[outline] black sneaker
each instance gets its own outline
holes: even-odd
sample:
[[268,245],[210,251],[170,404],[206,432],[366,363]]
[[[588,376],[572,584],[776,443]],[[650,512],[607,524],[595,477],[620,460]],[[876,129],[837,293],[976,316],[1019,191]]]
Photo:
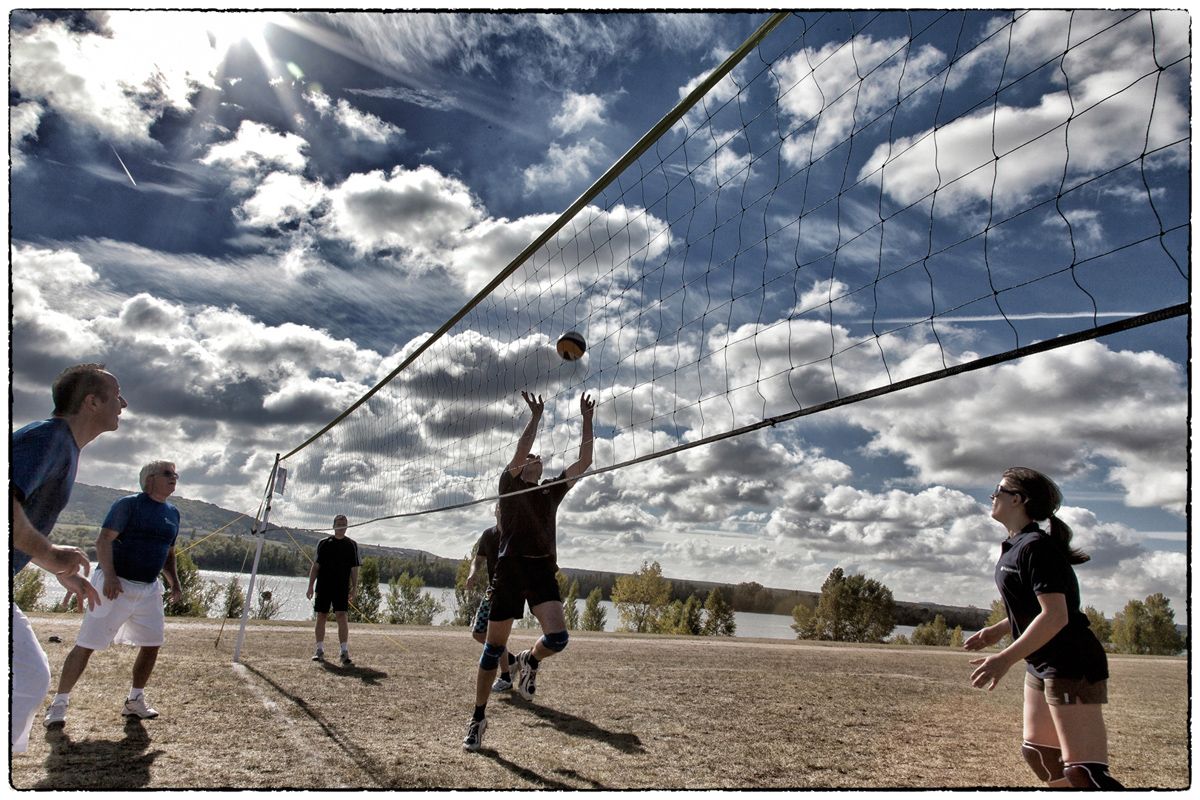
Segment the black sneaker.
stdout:
[[488,724],[486,718],[478,720],[472,720],[469,724],[467,734],[463,740],[463,749],[470,752],[478,751],[482,745],[483,738]]
[[324,660],[324,654],[322,650],[318,649],[315,653],[310,659],[315,662],[320,662]]
[[340,660],[341,666],[346,667],[352,666],[353,663],[348,653],[343,653]]

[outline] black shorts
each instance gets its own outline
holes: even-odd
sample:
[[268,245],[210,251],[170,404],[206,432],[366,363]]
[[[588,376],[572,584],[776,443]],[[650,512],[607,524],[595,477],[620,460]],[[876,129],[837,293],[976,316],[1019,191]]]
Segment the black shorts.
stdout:
[[349,587],[332,591],[318,587],[314,601],[314,612],[326,615],[331,609],[335,612],[348,612],[349,600]]
[[523,618],[526,601],[531,608],[545,602],[553,601],[562,602],[556,577],[557,566],[553,558],[504,557],[498,560],[492,588],[491,607],[488,617],[489,621],[503,621]]

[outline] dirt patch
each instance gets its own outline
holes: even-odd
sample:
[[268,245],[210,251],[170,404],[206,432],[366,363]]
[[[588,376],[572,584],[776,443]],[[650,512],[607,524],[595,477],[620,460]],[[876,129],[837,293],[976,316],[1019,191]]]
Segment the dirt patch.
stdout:
[[[768,640],[727,640],[573,633],[569,649],[544,665],[535,704],[506,693],[492,700],[484,749],[472,755],[461,750],[480,650],[464,629],[354,625],[351,636],[354,668],[310,662],[311,630],[306,623],[259,623],[248,629],[239,667],[230,663],[237,626],[220,627],[211,620],[173,620],[148,693],[161,718],[127,725],[119,716],[135,651],[127,646],[96,654],[74,693],[66,728],[49,732],[36,725],[28,753],[12,759],[11,785],[19,789],[155,789],[178,788],[314,789],[531,788],[590,789],[1035,787],[1037,783],[1020,755],[1021,681],[1015,670],[991,694],[969,688],[967,655],[934,648],[828,646]],[[1112,658],[1110,704],[1106,709],[1113,774],[1131,788],[1188,788],[1187,667],[1185,659]],[[77,630],[78,617],[36,614],[32,621],[57,676]],[[527,647],[534,634],[517,630],[513,644]]]

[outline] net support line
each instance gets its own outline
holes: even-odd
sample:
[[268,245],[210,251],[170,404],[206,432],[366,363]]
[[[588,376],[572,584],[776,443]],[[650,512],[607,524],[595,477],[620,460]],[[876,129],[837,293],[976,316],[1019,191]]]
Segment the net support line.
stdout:
[[[578,480],[627,467],[738,436],[805,416],[856,403],[960,374],[975,371],[1009,361],[1187,315],[1190,308],[1190,303],[1181,303],[1110,323],[1012,349],[963,364],[938,370],[773,417],[732,430],[586,472],[576,478],[550,481],[528,489],[512,492],[513,495],[536,491],[567,480]],[[377,517],[359,524],[365,525],[380,521],[420,516],[468,507],[497,500],[499,496],[495,495],[470,501],[413,512],[408,512]]]
[[255,527],[255,534],[258,538],[237,639],[233,654],[233,663],[239,663],[241,650],[244,639],[246,627],[249,616],[260,557],[264,545],[278,469],[281,458],[277,453],[268,479],[262,507],[262,515],[260,520],[256,520]]
[[777,26],[789,16],[791,12],[777,12],[769,18],[748,38],[669,112],[637,141],[633,146],[582,194],[553,222],[465,305],[426,340],[397,367],[334,419],[299,445],[278,459],[285,460],[299,452],[332,428],[373,396],[444,335],[556,234],[581,210],[613,182],[629,165],[633,163],[722,79],[730,72]]

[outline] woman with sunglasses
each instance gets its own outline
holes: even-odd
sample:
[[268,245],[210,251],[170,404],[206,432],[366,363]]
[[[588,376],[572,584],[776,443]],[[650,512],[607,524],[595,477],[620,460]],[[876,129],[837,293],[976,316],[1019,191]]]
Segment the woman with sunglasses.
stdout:
[[[1107,700],[1108,667],[1105,652],[1080,607],[1080,592],[1072,565],[1083,563],[1091,557],[1071,547],[1072,529],[1055,515],[1062,502],[1062,493],[1051,479],[1030,468],[1018,467],[1007,469],[992,496],[991,516],[1008,530],[994,575],[1007,612],[1007,618],[970,636],[962,647],[973,652],[998,643],[1006,633],[1011,633],[1013,643],[998,653],[969,661],[976,667],[971,677],[972,686],[991,690],[1012,666],[1022,659],[1026,662],[1022,755],[1038,777],[1052,787],[1115,789],[1124,787],[1107,773],[1107,737],[1101,710]],[[1042,530],[1037,521],[1048,521],[1048,530]]]

